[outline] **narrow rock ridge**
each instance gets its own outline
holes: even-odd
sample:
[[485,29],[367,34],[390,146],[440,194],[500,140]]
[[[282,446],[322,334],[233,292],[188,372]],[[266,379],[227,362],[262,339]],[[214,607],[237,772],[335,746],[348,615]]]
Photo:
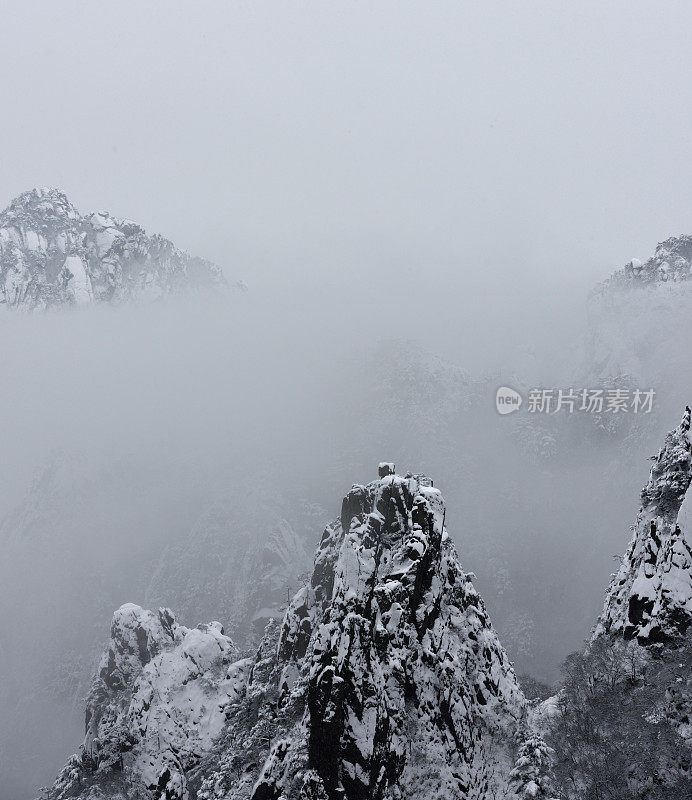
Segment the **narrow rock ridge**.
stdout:
[[[446,798],[486,800],[505,798],[519,729],[525,721],[525,700],[482,601],[461,565],[445,526],[445,508],[441,494],[424,475],[393,475],[393,469],[369,485],[354,485],[343,501],[340,518],[326,527],[315,557],[312,580],[293,597],[280,624],[270,621],[255,659],[243,661],[215,623],[193,632],[179,627],[166,610],[156,615],[128,605],[116,613],[111,642],[89,700],[87,736],[81,753],[71,759],[53,790],[52,798],[138,796],[171,800],[251,800],[432,800]],[[162,744],[155,747],[147,720],[164,720]],[[190,636],[206,654],[202,667],[188,653]],[[195,700],[188,699],[189,669],[194,671]]]
[[667,435],[663,447],[654,461],[648,481],[642,492],[642,504],[628,549],[608,590],[603,611],[594,631],[594,638],[605,633],[620,634],[626,639],[636,639],[642,644],[654,644],[667,641],[686,632],[692,622],[692,551],[686,537],[692,522],[692,445],[690,441],[690,408],[686,407],[681,424]]

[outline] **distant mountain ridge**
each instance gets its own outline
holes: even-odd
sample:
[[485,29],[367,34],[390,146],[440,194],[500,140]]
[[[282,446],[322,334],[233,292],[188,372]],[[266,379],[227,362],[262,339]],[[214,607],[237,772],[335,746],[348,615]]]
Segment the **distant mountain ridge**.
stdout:
[[63,192],[54,188],[36,188],[18,195],[0,215],[0,305],[30,309],[102,301],[122,301],[141,297],[154,299],[190,289],[216,289],[226,284],[220,268],[205,259],[192,256],[159,234],[149,235],[135,222],[116,218],[104,211],[81,215]]
[[[692,304],[692,236],[670,237],[658,244],[653,255],[644,262],[633,259],[592,290],[589,298],[583,372],[584,385],[654,389],[656,393],[655,407],[651,419],[660,414],[656,429],[662,433],[664,421],[684,406],[692,392],[691,374],[689,367],[689,335]],[[617,422],[624,432],[634,420],[634,415],[622,416]],[[638,425],[649,422],[639,415],[636,420]],[[632,455],[640,451],[638,444]]]
[[598,285],[593,292],[597,294],[612,288],[619,288],[626,285],[652,285],[671,282],[686,282],[692,278],[692,235],[683,235],[670,237],[657,245],[653,255],[644,262],[636,258],[631,259],[625,266],[613,273],[610,278]]

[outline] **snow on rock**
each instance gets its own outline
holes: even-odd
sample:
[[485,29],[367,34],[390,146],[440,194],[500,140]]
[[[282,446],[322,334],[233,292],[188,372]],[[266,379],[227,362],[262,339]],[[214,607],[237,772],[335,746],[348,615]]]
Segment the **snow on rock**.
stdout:
[[150,236],[138,225],[130,221],[117,219],[104,212],[81,216],[63,193],[55,189],[41,188],[22,193],[0,215],[0,305],[32,309],[49,307],[66,303],[84,303],[96,300],[121,300],[144,296],[160,297],[183,289],[217,287],[224,283],[220,270],[208,261],[190,256],[159,235]]
[[85,738],[80,753],[72,757],[60,775],[53,789],[55,797],[71,797],[85,791],[113,793],[135,787],[182,799],[187,798],[186,771],[199,761],[222,730],[226,708],[244,693],[248,661],[240,659],[238,650],[216,621],[193,630],[178,625],[169,609],[149,611],[127,603],[115,612],[111,628],[111,641],[104,655],[87,701]]
[[91,302],[93,299],[93,293],[90,279],[86,271],[85,265],[80,256],[68,256],[62,269],[58,276],[58,284],[62,286],[66,297],[73,302],[78,304]]
[[389,474],[367,485],[354,485],[343,501],[340,518],[326,527],[316,553],[311,580],[294,595],[280,623],[270,619],[255,659],[243,661],[215,623],[193,632],[176,624],[167,610],[156,614],[126,605],[114,617],[112,641],[88,701],[87,734],[82,754],[70,760],[50,793],[51,799],[123,797],[214,800],[498,800],[506,796],[518,733],[525,720],[525,700],[482,601],[459,563],[452,539],[446,534],[444,501],[426,476]]
[[679,426],[666,436],[665,442],[652,467],[648,481],[642,492],[642,504],[629,547],[607,593],[603,612],[595,629],[594,638],[608,632],[621,634],[626,639],[636,639],[642,644],[661,642],[686,632],[692,622],[692,549],[685,537],[690,525],[690,505],[692,501],[692,445],[690,441],[690,410],[688,406]]
[[198,797],[208,799],[346,798],[504,798],[502,785],[512,768],[504,747],[524,713],[524,700],[510,664],[489,621],[483,602],[460,566],[450,537],[443,537],[444,505],[440,492],[423,476],[388,475],[366,486],[355,485],[343,500],[341,518],[326,528],[316,555],[311,583],[295,595],[278,630],[270,626],[257,664],[262,676],[255,675],[239,708],[231,716],[216,768],[202,779]]
[[681,282],[689,280],[692,270],[692,235],[682,235],[677,237],[671,237],[658,244],[653,255],[644,264],[639,258],[633,258],[620,270],[599,287],[599,291],[626,284],[637,284],[646,285],[669,282]]

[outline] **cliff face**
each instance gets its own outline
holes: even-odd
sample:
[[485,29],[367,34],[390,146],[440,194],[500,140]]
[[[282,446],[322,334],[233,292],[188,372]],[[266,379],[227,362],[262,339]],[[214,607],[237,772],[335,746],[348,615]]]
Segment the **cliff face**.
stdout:
[[71,759],[52,790],[54,798],[81,797],[251,798],[255,800],[469,798],[504,798],[516,732],[524,714],[524,697],[469,575],[463,572],[446,529],[443,497],[425,476],[398,476],[383,463],[379,480],[365,486],[355,485],[344,499],[340,518],[324,530],[310,582],[293,597],[280,624],[270,622],[256,656],[250,661],[240,659],[232,644],[214,624],[193,632],[179,627],[165,610],[156,615],[128,605],[115,614],[111,643],[89,699],[86,738],[81,753]]
[[692,549],[685,537],[691,522],[692,445],[690,441],[690,410],[688,406],[679,426],[667,435],[664,445],[655,460],[647,483],[642,492],[642,504],[629,547],[607,593],[603,612],[595,630],[595,637],[605,633],[619,633],[626,639],[636,639],[641,644],[664,642],[686,632],[692,622]]
[[94,792],[97,797],[128,797],[130,792],[143,792],[144,796],[187,797],[186,772],[196,764],[222,730],[225,708],[243,694],[247,661],[242,660],[236,647],[216,621],[192,630],[179,625],[169,610],[147,611],[133,604],[125,604],[114,614],[109,645],[103,656],[87,700],[85,738],[79,755],[69,760],[52,789],[57,797],[82,796]]
[[692,796],[692,773],[690,756],[692,708],[692,550],[685,536],[689,533],[692,472],[692,446],[690,440],[690,410],[688,406],[679,426],[668,434],[654,462],[642,494],[642,503],[627,552],[607,591],[604,607],[586,650],[570,655],[563,666],[564,679],[560,693],[536,706],[532,715],[533,728],[545,736],[553,751],[547,776],[559,797],[569,800],[597,797],[674,799]]
[[25,308],[44,308],[56,305],[88,303],[107,300],[116,301],[139,297],[157,298],[183,289],[213,287],[224,283],[220,270],[208,261],[190,256],[159,235],[149,236],[137,223],[114,218],[105,211],[82,216],[61,191],[54,189],[41,188],[22,193],[0,215],[0,304]]

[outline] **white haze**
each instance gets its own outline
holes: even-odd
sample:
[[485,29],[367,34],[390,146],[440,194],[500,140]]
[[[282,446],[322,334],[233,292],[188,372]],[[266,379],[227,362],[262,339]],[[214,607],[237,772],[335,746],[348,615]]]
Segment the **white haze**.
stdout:
[[[4,348],[0,376],[0,417],[3,421],[2,512],[21,507],[31,484],[56,458],[59,467],[45,517],[31,518],[44,484],[3,530],[6,548],[2,593],[7,609],[0,635],[12,689],[5,742],[7,799],[30,796],[40,780],[46,783],[78,741],[82,701],[36,685],[52,660],[67,659],[55,681],[83,680],[94,668],[92,651],[106,635],[111,612],[124,601],[147,602],[143,588],[164,545],[174,538],[188,535],[200,513],[222,496],[233,504],[253,481],[269,501],[273,495],[318,501],[334,517],[350,484],[373,479],[378,461],[393,459],[402,470],[428,471],[449,499],[448,525],[459,543],[463,565],[475,571],[510,651],[525,669],[554,678],[559,660],[587,634],[611,565],[593,537],[611,536],[604,548],[618,549],[635,508],[638,477],[625,501],[607,514],[581,505],[603,482],[603,474],[575,463],[552,475],[510,447],[490,390],[479,418],[460,417],[457,425],[443,432],[415,397],[429,394],[426,375],[399,376],[387,357],[402,345],[412,364],[439,356],[477,378],[500,370],[530,384],[535,375],[555,381],[578,370],[584,324],[585,287],[560,287],[556,280],[532,284],[523,277],[472,273],[461,291],[458,273],[433,277],[404,262],[390,280],[367,279],[367,263],[354,259],[341,276],[217,297],[173,300],[161,304],[89,308],[0,316]],[[521,583],[509,596],[524,616],[546,608],[545,593],[561,589],[560,612],[553,599],[549,628],[529,631],[531,643],[501,603],[507,580]],[[572,571],[575,562],[589,571],[589,578]],[[450,401],[463,407],[463,390]],[[412,390],[412,403],[398,394]]]
[[530,282],[524,276],[429,274],[422,264],[402,264],[387,277],[378,277],[374,264],[363,264],[363,257],[355,257],[338,276],[295,282],[215,299],[199,298],[152,305],[86,308],[31,315],[1,314],[0,329],[7,345],[2,356],[0,415],[3,420],[3,483],[17,479],[20,487],[49,451],[68,446],[88,449],[145,448],[158,441],[177,441],[183,447],[231,448],[264,456],[273,451],[287,469],[302,455],[281,452],[299,438],[305,453],[320,450],[315,420],[326,418],[336,428],[340,424],[330,407],[344,388],[339,381],[343,360],[360,354],[363,359],[381,342],[391,339],[411,340],[478,376],[504,369],[530,382],[516,361],[549,367],[553,376],[558,353],[578,349],[585,319],[586,286],[558,285],[558,281]]
[[336,273],[338,251],[355,247],[377,255],[380,269],[412,254],[425,267],[485,270],[501,263],[510,272],[598,274],[611,265],[649,253],[658,239],[687,230],[692,189],[683,166],[688,159],[690,122],[690,39],[692,12],[685,2],[550,3],[366,2],[347,3],[275,2],[99,2],[4,2],[0,42],[5,114],[0,134],[0,193],[5,201],[36,184],[62,187],[81,211],[104,208],[170,236],[180,246],[224,264],[253,284],[298,271]]

